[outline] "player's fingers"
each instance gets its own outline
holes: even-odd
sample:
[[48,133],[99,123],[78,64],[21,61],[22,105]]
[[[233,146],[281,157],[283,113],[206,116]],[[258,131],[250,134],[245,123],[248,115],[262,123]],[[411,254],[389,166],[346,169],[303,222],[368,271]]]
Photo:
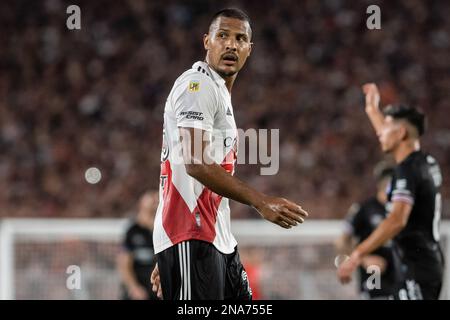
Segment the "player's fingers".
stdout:
[[282,219],[281,218],[277,220],[276,219],[275,223],[283,228],[288,229],[292,228],[291,227],[291,225],[290,225]]
[[298,215],[303,218],[308,217],[308,212],[301,207],[301,206],[291,202],[288,202],[287,204],[287,208],[292,212],[297,215]]
[[282,219],[285,223],[291,227],[296,226],[298,223],[294,220],[290,218],[286,215],[282,215],[280,219]]
[[303,217],[288,209],[284,211],[283,210],[284,215],[290,219],[296,222],[296,224],[300,223],[300,224],[304,222],[304,218]]

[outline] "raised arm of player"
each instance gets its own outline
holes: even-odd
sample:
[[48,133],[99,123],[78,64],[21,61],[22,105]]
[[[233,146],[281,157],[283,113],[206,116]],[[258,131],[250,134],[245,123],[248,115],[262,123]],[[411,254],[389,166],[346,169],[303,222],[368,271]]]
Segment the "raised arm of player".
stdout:
[[379,107],[380,101],[380,96],[379,91],[375,83],[368,83],[364,84],[362,88],[365,95],[365,110],[377,134],[381,131],[384,121],[384,116]]
[[[205,137],[205,131],[193,128],[179,128],[180,134],[182,141],[183,156],[187,172],[190,176],[194,178],[214,192],[222,196],[253,207],[258,211],[263,218],[276,224],[284,228],[289,228],[303,222],[307,216],[307,212],[298,205],[286,199],[268,196],[262,193],[257,191],[229,173],[218,164],[213,162],[209,157],[207,150],[210,142],[206,139],[201,138],[202,143],[196,144],[193,137]],[[197,150],[200,146],[201,150]]]
[[368,238],[355,248],[348,260],[341,264],[338,270],[338,277],[342,283],[348,283],[351,279],[351,275],[361,263],[363,258],[384,244],[384,243],[393,238],[406,226],[413,206],[409,203],[398,201],[393,202],[393,208],[387,217],[372,233]]

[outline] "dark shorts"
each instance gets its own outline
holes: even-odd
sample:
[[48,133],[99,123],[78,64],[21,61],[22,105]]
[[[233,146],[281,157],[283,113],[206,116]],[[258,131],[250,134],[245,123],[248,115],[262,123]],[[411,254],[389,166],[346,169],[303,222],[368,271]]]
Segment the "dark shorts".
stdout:
[[426,268],[418,268],[417,262],[406,261],[406,270],[405,277],[398,290],[398,294],[395,298],[402,300],[438,300],[440,295],[443,281],[443,265],[438,263],[430,263],[430,267]]
[[415,279],[409,278],[403,284],[400,288],[397,293],[394,297],[394,299],[401,300],[438,300],[439,298],[442,286],[442,282],[426,283],[428,282],[419,282]]
[[401,276],[397,292],[393,298],[403,300],[435,300],[439,299],[443,281],[444,269],[444,258],[439,244],[432,241],[426,241],[421,239],[413,241],[404,242],[397,248],[401,261],[399,268]]
[[189,240],[175,245],[159,253],[157,257],[163,295],[164,300],[251,300],[252,296],[246,272],[240,260],[237,246],[232,254],[224,254],[220,252],[210,243],[197,240]]

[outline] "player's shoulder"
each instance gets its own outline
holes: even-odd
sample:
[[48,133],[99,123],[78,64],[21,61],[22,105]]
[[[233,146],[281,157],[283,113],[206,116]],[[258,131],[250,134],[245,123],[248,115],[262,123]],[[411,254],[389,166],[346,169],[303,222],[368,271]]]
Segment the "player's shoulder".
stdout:
[[206,63],[196,62],[192,67],[188,69],[184,72],[177,78],[175,82],[175,86],[182,86],[183,88],[187,85],[188,90],[192,92],[198,92],[203,89],[210,90],[215,90],[215,82],[212,77],[211,72],[208,67]]
[[434,157],[427,153],[420,150],[414,152],[403,161],[397,165],[396,170],[395,168],[396,173],[401,175],[408,174],[420,173],[425,169],[429,167],[435,166],[439,166],[438,162]]
[[128,219],[124,226],[126,234],[130,234],[135,233],[138,227],[137,221],[133,218],[129,218],[131,219]]

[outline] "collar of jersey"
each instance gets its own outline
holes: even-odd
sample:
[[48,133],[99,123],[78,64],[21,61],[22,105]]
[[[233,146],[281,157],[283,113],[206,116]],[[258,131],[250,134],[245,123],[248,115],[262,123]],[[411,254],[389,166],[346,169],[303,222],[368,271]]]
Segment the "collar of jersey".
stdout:
[[198,69],[199,66],[203,68],[209,72],[210,73],[210,77],[214,80],[213,81],[219,85],[223,85],[225,84],[225,80],[216,72],[211,68],[209,66],[206,62],[200,61],[195,62],[192,67],[194,69]]

